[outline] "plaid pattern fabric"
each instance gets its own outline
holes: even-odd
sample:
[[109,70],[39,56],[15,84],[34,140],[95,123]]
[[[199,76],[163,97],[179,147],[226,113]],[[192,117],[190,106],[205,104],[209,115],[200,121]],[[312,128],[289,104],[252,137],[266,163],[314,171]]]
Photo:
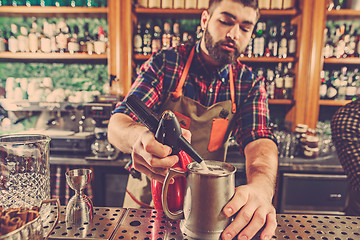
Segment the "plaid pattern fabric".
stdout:
[[360,98],[342,107],[336,112],[332,118],[331,123],[332,139],[337,151],[338,156],[344,170],[348,177],[350,183],[353,190],[360,191]]
[[[264,78],[257,78],[249,67],[238,61],[230,65],[233,69],[235,89],[235,100],[237,107],[236,126],[235,130],[238,142],[243,149],[250,142],[260,138],[269,138],[277,142],[269,125],[270,121],[265,87]],[[193,46],[189,45],[183,45],[176,48],[172,48],[154,53],[151,58],[144,63],[141,67],[138,76],[128,94],[134,94],[138,97],[155,112],[158,112],[170,92],[174,91],[183,72],[188,57]],[[197,43],[193,60],[189,72],[188,76],[184,84],[183,91],[184,96],[191,98],[208,107],[218,102],[230,100],[229,64],[219,69],[210,69],[204,65],[200,55],[199,43]],[[120,102],[112,113],[125,113],[136,119],[136,118],[126,107],[125,102]]]

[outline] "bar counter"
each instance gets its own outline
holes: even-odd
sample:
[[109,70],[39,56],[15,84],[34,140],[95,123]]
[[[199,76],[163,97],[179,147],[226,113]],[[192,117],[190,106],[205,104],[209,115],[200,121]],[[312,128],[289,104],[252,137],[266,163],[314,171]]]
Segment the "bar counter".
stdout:
[[[94,218],[91,222],[76,226],[68,225],[65,221],[65,206],[61,206],[61,213],[58,224],[50,235],[49,239],[106,239],[113,240],[117,239],[172,240],[182,239],[183,240],[191,239],[181,233],[179,226],[179,221],[170,220],[160,211],[152,209],[132,209],[108,207],[94,207]],[[290,239],[294,240],[298,239],[331,240],[351,240],[360,239],[360,217],[348,216],[305,215],[283,214],[277,214],[278,227],[272,239]],[[57,215],[54,207],[43,226],[45,230],[50,229]],[[252,239],[260,239],[258,234]]]

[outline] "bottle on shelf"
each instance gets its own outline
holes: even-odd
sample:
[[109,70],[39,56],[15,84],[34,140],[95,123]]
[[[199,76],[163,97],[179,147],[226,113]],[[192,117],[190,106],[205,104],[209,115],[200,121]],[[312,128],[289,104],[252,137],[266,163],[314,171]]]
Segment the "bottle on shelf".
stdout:
[[265,51],[265,55],[268,57],[276,57],[278,54],[278,41],[277,26],[278,25],[274,24],[269,27],[269,32],[268,34],[269,36],[266,49]]
[[79,41],[80,47],[80,51],[86,53],[90,54],[91,56],[94,51],[93,40],[90,35],[89,30],[89,23],[85,23],[83,30],[84,30],[84,36]]
[[284,95],[283,98],[286,99],[292,99],[293,97],[293,89],[295,77],[293,70],[292,62],[288,62],[286,66],[284,68],[284,92],[283,90]]
[[171,47],[171,38],[172,40],[171,28],[170,23],[167,21],[164,22],[164,23],[162,39],[162,49],[169,49],[167,48]]
[[173,5],[174,9],[184,9],[185,7],[185,0],[174,0]]
[[160,48],[161,50],[161,30],[160,26],[156,25],[154,27],[153,33],[151,46],[152,48],[152,53],[158,51]]
[[148,0],[148,8],[161,8],[161,0]]
[[53,0],[40,0],[40,6],[44,7],[53,6],[52,1]]
[[172,47],[174,47],[179,46],[181,42],[180,33],[180,27],[178,22],[174,22],[173,26],[173,30],[172,41],[171,40]]
[[296,34],[297,30],[297,26],[293,24],[291,24],[288,33],[288,56],[292,56],[292,57],[296,56],[297,44],[297,39]]
[[267,69],[267,73],[266,74],[267,78],[266,83],[266,87],[267,95],[269,99],[274,99],[275,97],[275,82],[274,80],[275,76],[274,71],[271,69]]
[[105,33],[103,27],[104,26],[99,26],[98,29],[97,38],[95,42],[94,40],[94,52],[98,54],[102,54],[105,53],[106,49],[106,38]]
[[49,36],[52,34],[48,32],[52,31],[51,30],[51,24],[50,24],[45,20],[43,23],[43,27],[40,38],[40,48],[42,52],[46,53],[50,53],[51,51],[51,40]]
[[333,71],[329,81],[328,82],[327,91],[326,95],[327,99],[334,100],[336,98],[338,93],[339,79],[338,80],[339,72],[337,71]]
[[29,48],[30,52],[34,53],[38,51],[39,49],[39,39],[37,29],[38,27],[36,18],[33,18],[32,20],[32,24],[29,35]]
[[148,55],[152,53],[152,46],[151,48],[152,39],[151,26],[150,22],[147,22],[145,25],[145,27],[142,39],[143,39],[143,55]]
[[185,0],[185,9],[196,9],[197,7],[197,0]]
[[199,25],[198,24],[196,31],[196,41],[202,40],[201,39],[203,35],[203,31],[201,26]]
[[15,53],[19,51],[18,46],[18,38],[17,40],[18,34],[18,26],[16,24],[12,23],[10,26],[11,28],[10,32],[10,36],[8,40],[8,48],[10,52]]
[[326,99],[327,97],[327,92],[328,80],[329,80],[328,76],[328,72],[324,70],[322,70],[320,74],[321,83],[320,84],[319,91],[320,99]]
[[162,0],[161,3],[161,8],[165,9],[169,9],[173,8],[173,0]]
[[134,38],[133,37],[134,54],[142,54],[143,49],[143,45],[142,32],[141,25],[139,22],[137,25],[137,29]]
[[199,9],[208,9],[209,5],[209,0],[198,0],[197,7]]
[[282,9],[282,2],[284,1],[280,0],[271,0],[271,7],[269,8],[274,9]]
[[59,51],[58,46],[57,48],[56,36],[56,32],[57,26],[55,21],[53,21],[50,26],[49,32],[50,44],[51,52],[53,52],[54,53]]
[[357,76],[359,71],[357,67],[356,69],[352,70],[354,71],[348,75],[348,81],[346,89],[345,99],[348,100],[356,100],[357,96],[356,95],[357,89],[356,74]]
[[58,27],[58,32],[59,32],[56,37],[57,48],[58,48],[60,53],[62,53],[67,52],[68,40],[68,27],[65,21],[66,20],[61,20],[58,24],[57,29]]
[[346,92],[348,81],[347,67],[342,67],[341,70],[341,72],[338,79],[339,79],[338,89],[338,93],[336,99],[339,100],[345,100],[346,96]]
[[29,52],[29,40],[28,31],[26,27],[25,26],[21,26],[20,29],[20,35],[18,37],[18,47],[20,52]]
[[284,97],[284,85],[283,70],[282,63],[278,63],[277,67],[275,69],[275,80],[274,78],[275,83],[275,87],[274,98],[277,99],[283,99]]
[[68,50],[70,54],[72,54],[76,53],[80,51],[80,44],[78,39],[79,29],[79,28],[76,24],[73,28],[72,34],[71,35],[69,39],[68,46]]
[[264,56],[265,46],[265,40],[266,36],[265,35],[266,27],[266,23],[261,21],[256,24],[255,37],[253,40],[253,55],[256,57],[260,57]]
[[260,9],[270,9],[271,5],[271,3],[270,5],[271,0],[259,0],[258,3],[259,10]]
[[280,27],[279,43],[278,56],[280,58],[285,58],[287,57],[288,49],[287,29],[287,25],[286,22],[282,21]]

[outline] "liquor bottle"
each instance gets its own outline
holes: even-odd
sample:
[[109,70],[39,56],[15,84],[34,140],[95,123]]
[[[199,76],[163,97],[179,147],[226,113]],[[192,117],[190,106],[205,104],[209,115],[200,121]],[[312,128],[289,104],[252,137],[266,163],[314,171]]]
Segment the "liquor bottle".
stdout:
[[174,0],[173,5],[174,9],[184,9],[185,7],[185,0]]
[[94,52],[98,54],[100,54],[105,53],[106,49],[106,38],[104,30],[102,26],[99,26],[98,28],[98,32],[96,41],[94,41]]
[[336,98],[338,100],[345,100],[346,96],[346,91],[348,80],[347,67],[342,67],[341,69],[341,73],[339,77],[338,94]]
[[271,69],[267,69],[266,78],[267,76],[266,85],[267,97],[270,99],[274,99],[275,89],[275,83],[274,79],[275,75],[273,70]]
[[161,8],[165,9],[169,8],[169,9],[173,8],[173,0],[162,0],[161,5],[162,3]]
[[151,46],[152,48],[152,52],[155,52],[159,50],[160,48],[161,50],[161,30],[160,26],[156,25],[155,24],[154,28],[152,40]]
[[255,33],[252,33],[252,37],[251,37],[249,42],[243,54],[241,54],[241,58],[243,56],[249,57],[249,58],[253,56],[253,41],[255,37]]
[[292,62],[288,62],[287,66],[285,66],[284,71],[284,99],[292,99],[293,97],[293,87],[295,78],[295,74],[293,73],[293,69]]
[[276,57],[278,54],[278,42],[277,29],[277,25],[274,24],[270,26],[269,31],[269,38],[267,44],[266,51],[266,56],[269,57]]
[[147,22],[145,25],[145,27],[143,35],[143,55],[148,55],[152,53],[152,48],[151,44],[152,40],[151,26],[150,22]]
[[148,8],[161,8],[161,0],[149,0],[148,3]]
[[18,47],[20,52],[29,52],[29,42],[28,31],[26,27],[25,26],[21,26],[20,29],[20,35],[18,37]]
[[259,10],[260,9],[270,9],[270,0],[259,0],[258,3]]
[[185,0],[185,9],[196,9],[197,5],[197,0]]
[[148,7],[148,1],[146,0],[138,0],[136,1],[137,7],[141,7],[146,8]]
[[357,79],[355,77],[358,72],[358,69],[354,69],[354,71],[353,72],[348,74],[348,81],[346,89],[345,99],[348,100],[354,100],[356,99],[357,85],[356,81]]
[[343,57],[353,57],[355,56],[356,44],[356,39],[355,30],[353,27],[353,25],[349,25],[348,32],[347,30],[347,35],[343,38],[345,38],[345,47],[344,52],[345,56]]
[[296,34],[297,30],[297,26],[292,24],[289,29],[288,34],[288,56],[296,56],[297,44],[297,39]]
[[164,32],[162,36],[162,48],[164,49],[168,49],[171,45],[171,41],[172,37],[170,23],[166,21],[163,28]]
[[327,92],[328,76],[326,79],[326,74],[325,70],[322,70],[320,74],[321,81],[320,85],[319,90],[320,99],[326,99],[327,97]]
[[53,21],[50,25],[49,33],[50,43],[51,52],[54,52],[52,53],[58,52],[59,48],[58,50],[56,39],[56,32],[57,26],[55,21]]
[[253,55],[256,57],[260,57],[264,56],[265,46],[265,37],[266,23],[264,22],[258,22],[256,26],[255,38],[253,40]]
[[184,31],[182,35],[182,39],[181,44],[183,44],[183,45],[189,42],[189,33],[185,31]]
[[70,54],[73,54],[80,51],[80,46],[78,38],[79,30],[78,26],[76,25],[75,25],[72,32],[71,37],[69,39],[68,46],[68,50]]
[[89,23],[85,23],[83,30],[84,30],[84,36],[79,41],[80,47],[80,51],[86,53],[90,54],[88,55],[92,55],[92,54],[94,50],[93,41],[89,33]]
[[283,9],[291,9],[295,8],[295,6],[296,0],[283,0]]
[[337,71],[333,71],[330,80],[328,81],[327,92],[327,99],[333,100],[337,97],[338,91],[339,80],[338,78],[339,72]]
[[18,38],[17,40],[18,34],[18,27],[17,25],[12,23],[10,27],[11,27],[10,36],[8,40],[8,48],[10,52],[14,53],[18,52]]
[[271,9],[282,9],[282,0],[271,0]]
[[53,2],[53,6],[58,7],[63,7],[67,5],[65,0],[54,0]]
[[58,24],[59,33],[58,34],[56,37],[57,48],[58,48],[60,53],[63,53],[67,51],[68,39],[68,27],[65,21],[63,20],[61,20]]
[[139,22],[137,25],[137,29],[136,33],[134,37],[134,54],[142,54],[143,48],[142,32],[141,25]]
[[198,0],[197,8],[200,9],[208,9],[209,5],[209,0]]
[[173,47],[179,46],[181,41],[180,34],[180,29],[179,29],[180,27],[178,22],[175,22],[173,25],[173,31],[172,42],[171,40],[172,44],[172,48]]
[[287,57],[288,47],[288,43],[286,33],[287,29],[286,28],[286,22],[281,22],[280,31],[279,42],[278,57],[281,58],[285,58]]
[[39,49],[39,40],[37,30],[38,27],[36,18],[33,18],[32,20],[32,24],[29,35],[29,48],[30,52],[34,53],[38,51]]
[[49,6],[53,6],[52,1],[53,0],[40,0],[40,6],[45,7]]
[[346,25],[344,24],[340,26],[337,26],[336,28],[334,42],[334,56],[337,58],[341,58],[344,56],[345,52],[345,48],[346,44],[345,39],[345,33]]
[[331,29],[328,27],[326,27],[324,32],[325,40],[325,45],[322,51],[324,58],[329,58],[333,56],[334,55],[333,51],[334,52],[333,42],[331,36]]
[[17,6],[24,6],[25,5],[25,1],[21,0],[10,0],[10,4],[8,5],[16,7]]
[[50,37],[51,25],[45,20],[43,23],[43,27],[40,38],[40,48],[42,52],[46,53],[50,53],[51,51],[51,41],[49,35]]
[[275,83],[275,87],[274,98],[277,99],[283,99],[284,97],[284,80],[282,72],[282,63],[278,63],[278,64],[275,70],[275,80],[274,78]]

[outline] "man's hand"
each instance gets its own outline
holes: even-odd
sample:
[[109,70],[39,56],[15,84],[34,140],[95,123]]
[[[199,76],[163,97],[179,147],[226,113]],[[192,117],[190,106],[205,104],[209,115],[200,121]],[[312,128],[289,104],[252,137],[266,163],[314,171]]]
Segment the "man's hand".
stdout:
[[236,188],[234,196],[224,208],[223,212],[228,217],[232,216],[236,213],[238,213],[233,221],[224,231],[222,235],[222,239],[232,239],[240,232],[238,236],[238,240],[247,240],[252,239],[259,230],[265,225],[265,226],[261,234],[261,240],[269,240],[274,234],[277,226],[275,209],[272,204],[271,197],[264,193],[262,188],[250,185],[244,185]]
[[[131,155],[133,160],[133,167],[137,170],[143,173],[149,177],[158,181],[163,182],[165,178],[167,172],[169,168],[175,165],[179,160],[178,155],[170,155],[172,149],[168,146],[164,145],[160,143],[154,138],[154,134],[147,130],[140,134],[138,138],[133,146]],[[185,138],[189,141],[191,136],[190,131],[182,129],[182,133]]]

